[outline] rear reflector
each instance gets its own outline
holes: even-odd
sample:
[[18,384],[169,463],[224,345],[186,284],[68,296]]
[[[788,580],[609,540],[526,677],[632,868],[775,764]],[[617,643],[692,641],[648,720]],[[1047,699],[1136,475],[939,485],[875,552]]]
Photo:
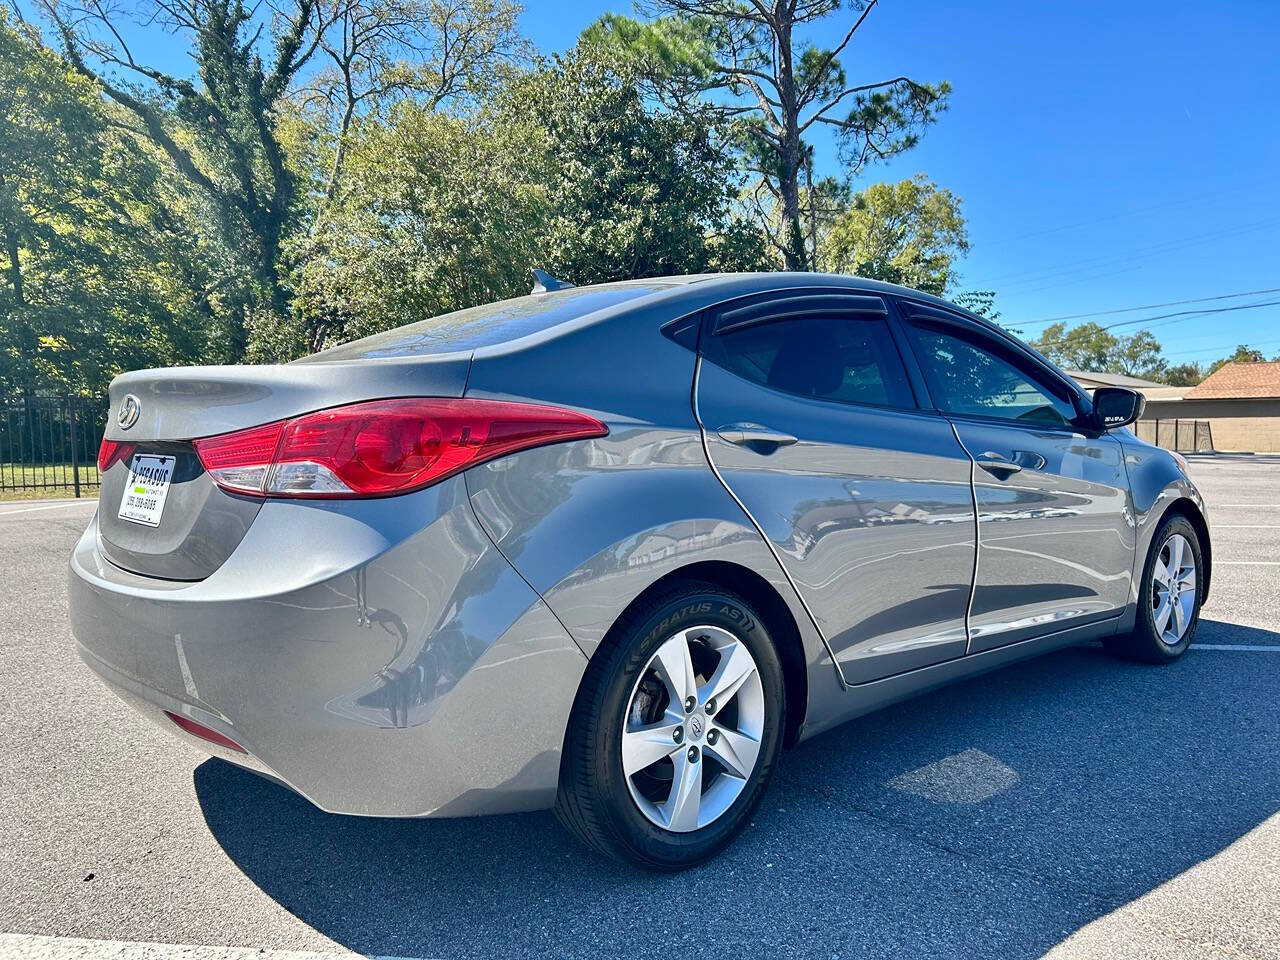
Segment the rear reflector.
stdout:
[[426,487],[477,464],[521,450],[563,441],[603,436],[609,432],[604,423],[576,411],[533,404],[478,399],[408,398],[365,402],[320,411],[292,419],[194,441],[198,456],[213,480],[223,489],[244,494],[304,498],[372,497],[399,494]]
[[165,714],[173,723],[186,732],[204,740],[240,753],[248,754],[245,749],[233,740],[214,730],[189,718],[165,710]]
[[104,473],[117,462],[130,460],[137,444],[110,440],[104,437],[100,446],[97,459],[99,474]]

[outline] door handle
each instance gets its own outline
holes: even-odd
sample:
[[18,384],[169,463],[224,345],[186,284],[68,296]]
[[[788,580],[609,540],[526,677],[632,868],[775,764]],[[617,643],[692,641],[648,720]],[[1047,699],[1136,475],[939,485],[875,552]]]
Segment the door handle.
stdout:
[[798,441],[794,435],[772,430],[757,423],[733,423],[718,428],[717,433],[724,441],[737,445],[745,445],[755,443],[767,444],[775,446],[785,446],[794,444]]
[[977,465],[993,474],[1002,474],[1009,475],[1021,471],[1022,467],[1018,464],[1008,460],[996,452],[988,451],[980,455],[976,460]]

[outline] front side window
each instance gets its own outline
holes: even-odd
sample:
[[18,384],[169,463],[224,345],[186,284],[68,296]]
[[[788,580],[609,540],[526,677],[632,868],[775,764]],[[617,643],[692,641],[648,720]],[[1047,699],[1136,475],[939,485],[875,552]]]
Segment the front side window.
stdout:
[[707,359],[750,381],[787,393],[821,400],[910,408],[915,403],[899,353],[883,317],[876,315],[832,314],[792,318],[767,319],[713,334],[704,352]]
[[970,336],[954,328],[915,323],[912,329],[930,390],[938,407],[948,413],[1004,419],[1033,424],[1070,425],[1077,416],[1076,408],[1065,391],[1040,380],[994,344],[987,345],[979,335]]

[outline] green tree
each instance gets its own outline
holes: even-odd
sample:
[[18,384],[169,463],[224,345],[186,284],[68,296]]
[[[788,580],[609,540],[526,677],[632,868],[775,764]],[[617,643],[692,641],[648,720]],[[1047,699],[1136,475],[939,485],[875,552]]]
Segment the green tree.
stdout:
[[332,200],[338,190],[352,126],[358,117],[382,112],[400,100],[411,99],[431,110],[485,92],[505,67],[525,61],[529,54],[529,43],[519,34],[517,21],[524,8],[510,0],[346,0],[335,7],[334,26],[320,39],[321,67],[307,80],[299,95],[303,104],[319,109],[332,147],[324,188],[325,200]]
[[275,359],[454,309],[529,292],[531,267],[540,266],[578,284],[676,273],[757,268],[766,257],[760,231],[734,216],[735,164],[715,122],[647,107],[631,79],[589,54],[574,53],[512,78],[499,94],[466,115],[449,117],[413,100],[399,103],[384,124],[372,116],[353,125],[344,188],[321,228],[306,241],[316,249],[298,274],[299,310],[306,322],[306,336],[291,338],[289,330],[262,331],[257,355]]
[[270,30],[242,0],[148,0],[142,6],[147,22],[184,42],[197,70],[195,79],[172,75],[137,59],[125,41],[127,12],[107,0],[86,0],[76,8],[63,7],[57,0],[38,0],[61,42],[65,57],[80,75],[91,80],[129,116],[131,131],[163,152],[179,174],[209,208],[230,249],[239,252],[238,269],[253,279],[257,295],[239,316],[231,337],[232,358],[242,357],[247,343],[247,313],[257,308],[283,318],[290,305],[282,273],[281,250],[298,210],[300,182],[286,160],[275,121],[301,71],[312,59],[342,6],[325,5],[316,0],[289,0],[275,7]]
[[[585,31],[584,41],[603,48],[637,66],[657,95],[678,108],[712,109],[735,122],[745,162],[772,203],[763,216],[774,249],[789,270],[812,269],[816,256],[810,210],[802,208],[806,184],[814,180],[811,130],[825,126],[836,138],[842,159],[855,175],[870,161],[890,157],[914,146],[921,132],[945,106],[950,87],[945,83],[930,85],[901,75],[862,82],[849,79],[843,60],[878,0],[771,0],[650,0],[645,21],[609,13]],[[845,30],[834,30],[829,18],[848,5],[855,19]],[[834,36],[833,44],[818,46],[805,37],[823,33]]]
[[920,175],[894,183],[876,183],[855,194],[849,207],[837,216],[821,241],[819,261],[820,269],[897,283],[941,296],[954,282],[954,259],[968,251],[969,246],[959,198]]
[[1109,372],[1141,377],[1159,381],[1166,375],[1167,363],[1163,358],[1160,344],[1148,330],[1142,330],[1130,336],[1116,336],[1104,327],[1094,322],[1082,324],[1067,330],[1064,323],[1058,322],[1047,327],[1031,345],[1062,367],[1078,371]]
[[1169,366],[1162,378],[1162,382],[1175,386],[1195,386],[1203,380],[1206,373],[1196,361]]
[[1168,366],[1162,355],[1162,347],[1150,331],[1141,330],[1133,335],[1119,338],[1111,364],[1111,369],[1122,374],[1160,381],[1164,376]]
[[1238,345],[1233,354],[1215,361],[1210,365],[1205,375],[1208,376],[1229,363],[1248,363],[1261,362],[1265,360],[1265,356],[1262,351],[1244,344]]
[[11,26],[0,12],[0,220],[4,268],[0,275],[0,392],[100,392],[119,370],[162,363],[189,363],[211,350],[209,325],[204,321],[220,293],[209,273],[216,254],[204,248],[191,229],[190,206],[167,177],[167,166],[147,150],[139,150],[95,85],[47,47],[24,25]]
[[681,112],[647,108],[632,76],[587,50],[556,59],[511,85],[500,104],[496,123],[502,126],[518,126],[521,117],[536,117],[540,150],[530,178],[543,186],[547,203],[537,235],[538,260],[554,272],[579,284],[703,271],[759,269],[765,261],[764,242],[759,230],[735,215],[734,203],[741,181],[726,136],[725,126],[714,110],[692,107]]
[[540,146],[528,123],[505,127],[438,113],[414,102],[403,102],[392,110],[387,123],[360,122],[353,129],[344,191],[312,242],[316,251],[298,271],[298,310],[305,325],[263,332],[255,338],[255,352],[261,359],[287,359],[297,354],[448,311],[528,292],[539,224],[545,215],[546,189],[527,180],[528,164]]

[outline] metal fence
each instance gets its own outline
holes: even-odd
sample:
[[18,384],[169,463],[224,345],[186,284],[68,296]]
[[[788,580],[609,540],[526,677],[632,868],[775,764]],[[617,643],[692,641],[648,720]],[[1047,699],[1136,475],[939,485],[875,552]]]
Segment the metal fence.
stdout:
[[0,399],[0,491],[44,491],[52,495],[95,496],[100,482],[97,467],[97,453],[105,426],[106,402],[96,398],[35,396]]
[[1174,418],[1175,419],[1156,419],[1136,421],[1134,428],[1138,437],[1162,447],[1180,452],[1214,452],[1214,446],[1210,421]]

